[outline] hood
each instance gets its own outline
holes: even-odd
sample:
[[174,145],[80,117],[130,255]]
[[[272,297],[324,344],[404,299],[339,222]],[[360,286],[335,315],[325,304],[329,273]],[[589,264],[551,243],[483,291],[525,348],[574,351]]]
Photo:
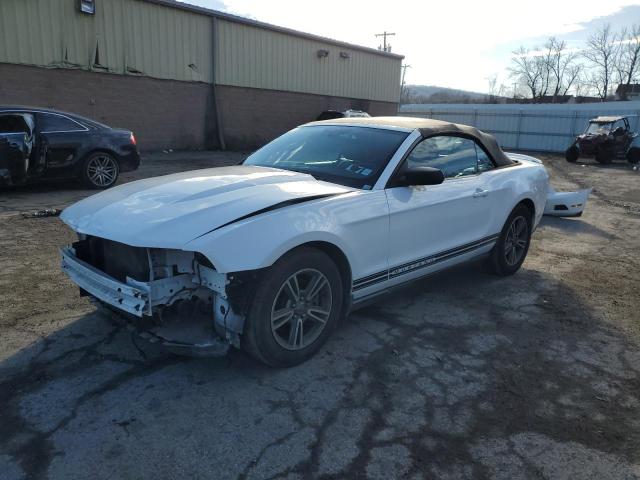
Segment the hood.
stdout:
[[60,218],[77,232],[109,239],[133,246],[180,249],[186,243],[217,228],[277,205],[349,192],[354,189],[316,180],[310,175],[272,168],[249,166],[233,166],[191,171],[132,182],[102,192],[80,201],[65,209]]

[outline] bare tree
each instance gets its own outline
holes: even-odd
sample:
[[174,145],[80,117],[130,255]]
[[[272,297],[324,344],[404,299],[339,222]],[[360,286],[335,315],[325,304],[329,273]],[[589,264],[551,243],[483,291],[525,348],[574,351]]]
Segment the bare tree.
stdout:
[[578,54],[575,52],[568,51],[566,42],[559,40],[551,36],[546,45],[547,53],[545,61],[551,74],[550,85],[550,91],[555,98],[561,95],[566,95],[572,86],[582,69],[581,65],[577,63]]
[[620,44],[617,41],[616,35],[612,33],[610,25],[606,24],[595,32],[588,38],[586,46],[583,52],[583,56],[587,62],[591,65],[590,71],[589,82],[598,95],[603,101],[610,93],[612,80],[616,69],[616,61]]
[[617,62],[617,66],[619,73],[620,83],[629,84],[638,79],[640,72],[640,24],[636,24],[627,29],[623,29],[619,35],[620,43]]
[[540,97],[544,89],[545,80],[545,67],[543,59],[538,55],[536,50],[531,50],[522,46],[517,50],[513,51],[512,64],[509,68],[510,76],[518,80],[521,84],[525,86],[532,99]]
[[561,95],[568,95],[570,89],[580,81],[583,71],[583,66],[578,63],[572,63],[566,67],[562,75],[562,82],[560,83],[562,86]]

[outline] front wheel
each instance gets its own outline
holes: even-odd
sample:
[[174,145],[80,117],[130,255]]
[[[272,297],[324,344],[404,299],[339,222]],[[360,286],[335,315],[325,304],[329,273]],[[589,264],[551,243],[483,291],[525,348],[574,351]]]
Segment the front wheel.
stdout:
[[111,187],[116,183],[119,173],[119,164],[113,156],[104,152],[97,152],[88,156],[85,161],[82,168],[81,175],[83,182],[89,187],[95,189],[105,189]]
[[282,367],[292,366],[303,362],[311,357],[326,341],[336,324],[341,313],[343,300],[343,289],[340,272],[331,258],[319,250],[303,247],[292,252],[279,260],[260,278],[249,312],[243,335],[243,346],[247,352],[255,358],[271,366]]
[[518,205],[512,212],[508,218],[496,243],[491,253],[487,263],[490,271],[495,274],[502,276],[512,275],[519,270],[526,257],[529,248],[533,224],[533,216],[529,209],[523,205]]
[[576,145],[572,145],[566,150],[565,155],[566,160],[571,163],[575,163],[579,157],[579,150],[577,146]]

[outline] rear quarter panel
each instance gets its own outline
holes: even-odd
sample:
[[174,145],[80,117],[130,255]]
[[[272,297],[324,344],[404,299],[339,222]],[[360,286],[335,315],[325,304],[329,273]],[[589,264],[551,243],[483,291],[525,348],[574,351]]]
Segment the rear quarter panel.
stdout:
[[496,169],[485,173],[490,190],[496,195],[491,221],[496,232],[500,232],[513,208],[520,202],[526,199],[533,201],[535,209],[534,220],[534,227],[538,224],[543,214],[548,191],[548,173],[540,161],[532,157],[524,155],[517,155],[509,154],[509,157],[517,161],[517,165],[509,167]]

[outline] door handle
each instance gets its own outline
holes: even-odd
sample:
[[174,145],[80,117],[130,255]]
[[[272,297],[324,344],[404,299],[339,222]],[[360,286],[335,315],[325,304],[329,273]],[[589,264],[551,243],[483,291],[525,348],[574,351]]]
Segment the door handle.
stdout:
[[489,190],[486,190],[478,188],[472,195],[474,198],[485,197],[489,194]]

